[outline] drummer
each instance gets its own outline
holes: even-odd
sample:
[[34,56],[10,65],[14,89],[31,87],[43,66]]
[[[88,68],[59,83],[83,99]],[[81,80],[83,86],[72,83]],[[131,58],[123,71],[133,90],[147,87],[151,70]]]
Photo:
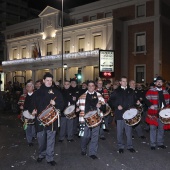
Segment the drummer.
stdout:
[[[129,83],[129,87],[134,90],[136,98],[136,99],[140,101],[140,102],[142,106],[142,102],[144,97],[144,92],[141,91],[143,90],[137,90],[136,87],[136,82],[134,80],[130,80]],[[146,139],[146,137],[144,135],[141,125],[140,121],[137,125],[133,126],[133,127],[137,133],[138,137],[142,139]],[[133,134],[132,137],[134,138]]]
[[150,144],[151,150],[156,150],[156,144],[158,148],[160,148],[165,149],[166,147],[164,144],[164,129],[170,129],[170,125],[164,125],[160,120],[158,117],[158,112],[159,114],[160,109],[164,108],[168,106],[170,101],[170,96],[163,86],[163,81],[162,77],[158,76],[156,79],[154,88],[148,90],[146,94],[146,103],[149,108],[148,109],[147,118],[146,116],[146,121],[150,126]]
[[49,104],[53,105],[56,109],[63,110],[64,104],[63,97],[59,90],[58,90],[52,86],[53,78],[52,74],[48,73],[46,73],[43,78],[43,83],[40,88],[40,89],[34,92],[34,105],[37,110],[36,121],[36,127],[38,143],[39,148],[38,155],[39,153],[37,161],[39,163],[43,162],[41,161],[46,158],[47,163],[52,166],[56,166],[56,162],[54,160],[54,152],[55,138],[57,127],[57,121],[53,122],[51,125],[47,126],[43,126],[41,122],[37,119],[37,116],[43,112],[47,107]]
[[[122,117],[124,112],[128,109],[135,106],[136,105],[135,94],[133,90],[131,88],[127,87],[127,78],[125,77],[121,77],[120,82],[119,80],[120,86],[116,89],[114,90],[110,97],[109,102],[111,108],[114,108],[115,119],[117,123],[117,135],[118,151],[120,154],[124,152],[124,142],[123,138],[124,130],[127,138],[127,148],[131,153],[135,152],[135,149],[133,148],[132,139],[132,127],[125,124],[125,122]],[[137,104],[139,104],[138,101]]]
[[[27,83],[26,86],[26,91],[25,98],[22,105],[20,105],[20,109],[22,109],[24,111],[28,110],[28,111],[31,115],[35,116],[36,112],[35,108],[34,110],[33,97],[34,85],[30,82],[31,83]],[[27,124],[27,120],[28,122],[29,120],[24,118],[25,124],[26,128],[25,126],[26,138],[29,146],[33,146],[33,138],[37,137],[36,136],[35,129],[35,123],[31,124]]]
[[[61,115],[61,123],[60,127],[59,142],[63,142],[63,141],[67,134],[67,140],[68,142],[72,142],[74,141],[73,136],[73,123],[74,119],[70,119],[66,118],[66,117],[63,112],[62,110]],[[64,99],[64,109],[73,104],[74,104],[72,98],[70,91],[70,81],[66,80],[65,80],[64,84],[64,88],[61,91],[62,94]]]
[[106,107],[104,99],[101,94],[95,91],[95,83],[94,81],[90,81],[87,83],[88,89],[84,94],[80,96],[77,102],[77,105],[80,107],[76,109],[78,110],[76,111],[80,111],[79,118],[79,122],[81,126],[85,126],[84,129],[84,135],[82,135],[81,140],[81,153],[82,155],[86,155],[86,151],[88,143],[89,143],[89,156],[93,159],[97,159],[97,154],[98,144],[100,125],[97,125],[99,126],[93,128],[89,128],[85,123],[84,115],[87,114],[88,114],[89,111],[93,111],[98,109],[102,112],[103,111],[105,111]]

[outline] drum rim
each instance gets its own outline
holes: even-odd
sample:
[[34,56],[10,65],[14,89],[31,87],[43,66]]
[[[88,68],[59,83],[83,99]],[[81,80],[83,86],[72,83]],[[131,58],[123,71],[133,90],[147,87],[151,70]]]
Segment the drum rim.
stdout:
[[124,120],[129,120],[133,118],[134,117],[127,119],[128,118],[125,119],[124,116],[125,112],[129,111],[129,110],[133,109],[137,111],[137,112],[136,116],[139,112],[136,108],[131,108],[127,110],[123,113],[122,117]]

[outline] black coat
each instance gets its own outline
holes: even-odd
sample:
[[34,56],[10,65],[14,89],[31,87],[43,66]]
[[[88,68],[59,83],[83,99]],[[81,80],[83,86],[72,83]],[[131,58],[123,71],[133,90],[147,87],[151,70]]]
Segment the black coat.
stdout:
[[[50,101],[56,97],[55,102],[55,108],[61,110],[59,111],[63,110],[64,106],[63,96],[62,96],[61,92],[57,89],[53,87],[47,87],[43,84],[36,92],[35,91],[33,95],[34,97],[34,101],[35,109],[37,109],[36,122],[36,128],[37,132],[43,131],[44,129],[44,128],[48,130],[52,130],[52,125],[47,126],[45,127],[42,125],[40,125],[41,123],[37,118],[38,115],[42,113],[43,110],[47,108],[47,107],[50,103]],[[53,130],[57,130],[57,122],[56,120],[53,124]]]
[[[112,109],[114,109],[115,119],[116,120],[121,120],[123,119],[122,116],[124,112],[130,108],[135,107],[136,105],[136,103],[137,99],[136,101],[134,90],[130,88],[128,88],[125,90],[120,87],[117,88],[117,89],[113,91],[108,102]],[[124,108],[122,110],[118,110],[118,106],[120,105]]]

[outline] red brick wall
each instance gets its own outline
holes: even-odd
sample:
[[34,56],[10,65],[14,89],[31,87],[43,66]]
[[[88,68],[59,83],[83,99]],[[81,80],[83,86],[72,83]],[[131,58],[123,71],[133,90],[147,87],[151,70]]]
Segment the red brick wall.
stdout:
[[146,4],[146,17],[153,16],[154,14],[154,1],[152,0],[151,1],[147,1]]
[[121,52],[122,48],[121,50],[121,36],[122,36],[120,31],[116,31],[115,34],[115,66],[114,64],[115,68],[115,79],[117,80],[118,79],[119,80],[122,75],[121,74],[121,54],[122,56]]
[[113,10],[113,17],[124,21],[135,19],[135,5],[131,5],[133,6],[129,6],[116,9]]
[[170,35],[169,30],[170,32],[170,26],[164,23],[162,25],[162,55],[161,53],[162,59],[162,75],[164,79],[170,81]]
[[[134,65],[146,64],[146,82],[151,82],[153,79],[154,75],[153,70],[154,52],[154,23],[152,22],[147,22],[149,23],[138,24],[129,26],[128,29],[128,77],[129,79],[133,79],[135,78],[134,75],[135,70],[134,69]],[[146,32],[146,50],[147,52],[145,56],[143,53],[134,55],[133,52],[134,52],[135,40],[135,33],[139,33],[137,32]]]

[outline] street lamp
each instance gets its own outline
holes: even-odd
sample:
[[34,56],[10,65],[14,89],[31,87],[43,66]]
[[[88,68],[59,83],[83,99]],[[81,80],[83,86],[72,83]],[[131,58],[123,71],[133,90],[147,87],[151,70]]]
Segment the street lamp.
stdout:
[[63,0],[62,1],[62,12],[61,16],[62,14],[61,19],[62,33],[61,40],[62,38],[61,42],[62,42],[61,48],[62,48],[61,52],[62,50],[62,81],[61,81],[63,86],[64,82],[64,69],[63,60]]

